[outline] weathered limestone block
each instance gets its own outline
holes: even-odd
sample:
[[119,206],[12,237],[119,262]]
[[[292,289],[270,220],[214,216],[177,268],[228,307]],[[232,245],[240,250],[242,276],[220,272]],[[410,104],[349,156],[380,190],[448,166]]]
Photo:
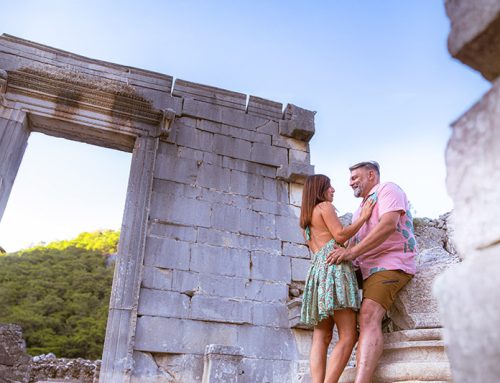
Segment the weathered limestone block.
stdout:
[[[441,339],[441,333],[439,329],[420,329],[416,330],[400,331],[384,334],[384,350],[374,374],[373,383],[414,382],[446,382],[451,380],[450,368],[445,351],[444,343]],[[356,368],[347,368],[342,375],[339,382],[344,383],[350,383],[354,382]]]
[[0,381],[5,382],[14,382],[25,383],[29,382],[31,366],[30,368],[31,357],[26,352],[26,346],[22,334],[22,330],[20,326],[12,324],[0,324]]
[[314,118],[315,112],[298,107],[292,104],[288,104],[285,109],[283,117],[285,119],[279,122],[279,131],[281,135],[298,139],[307,142],[311,139],[314,134],[315,129],[314,122]]
[[221,382],[228,383],[239,383],[239,377],[242,373],[240,364],[243,354],[241,347],[233,346],[226,346],[215,344],[211,344],[206,346],[204,358],[204,369],[202,383],[217,383]]
[[452,255],[441,247],[436,247],[423,250],[416,256],[417,272],[410,282],[399,292],[395,301],[388,314],[392,321],[396,329],[400,330],[442,327],[438,310],[438,303],[432,293],[432,288],[435,278],[441,274],[451,266],[460,262],[460,258],[456,255]]
[[181,382],[192,383],[201,382],[203,371],[203,355],[186,354],[150,353],[146,352],[134,351],[134,371],[132,376],[131,383],[176,383]]
[[267,116],[273,120],[278,121],[282,118],[283,112],[282,113],[283,104],[250,95],[247,108],[247,113],[262,116]]
[[492,382],[497,381],[500,374],[500,332],[497,327],[500,322],[500,280],[497,272],[500,267],[500,246],[496,246],[483,250],[479,254],[467,258],[460,264],[452,267],[436,280],[435,291],[439,304],[439,309],[444,327],[444,336],[447,346],[447,351],[452,369],[454,382]]
[[241,371],[243,372],[238,378],[238,383],[246,383],[267,382],[271,383],[286,382],[293,382],[292,378],[293,370],[292,371],[293,364],[289,361],[255,358],[245,358],[241,361]]
[[451,22],[451,30],[448,40],[448,48],[451,54],[465,64],[481,72],[484,77],[490,81],[496,79],[500,73],[500,2],[493,0],[446,0],[445,3],[447,14]]
[[194,354],[203,354],[206,345],[217,342],[227,346],[238,344],[239,330],[242,326],[233,324],[193,320],[146,316],[140,316],[137,320],[137,325],[135,350],[140,351],[165,353]]
[[452,218],[455,230],[454,241],[459,252],[466,257],[474,255],[477,249],[485,248],[500,241],[500,222],[498,218],[500,197],[498,186],[500,182],[499,162],[500,144],[500,82],[497,81],[486,95],[457,121],[452,126],[452,132],[446,152],[447,176],[447,189],[454,202],[454,207]]

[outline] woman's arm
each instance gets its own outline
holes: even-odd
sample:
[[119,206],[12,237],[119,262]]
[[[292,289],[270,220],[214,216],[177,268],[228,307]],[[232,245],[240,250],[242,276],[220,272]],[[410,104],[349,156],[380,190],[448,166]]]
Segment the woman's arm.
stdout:
[[328,229],[337,243],[342,244],[356,234],[357,232],[370,216],[374,206],[375,202],[374,200],[368,199],[363,206],[360,216],[356,221],[345,227],[343,227],[332,204],[327,202],[319,205],[322,217]]

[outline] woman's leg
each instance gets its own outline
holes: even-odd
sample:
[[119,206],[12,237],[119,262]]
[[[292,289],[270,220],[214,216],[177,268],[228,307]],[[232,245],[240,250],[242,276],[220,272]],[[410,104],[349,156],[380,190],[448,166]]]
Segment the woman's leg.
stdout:
[[357,340],[356,319],[356,312],[350,309],[335,310],[333,319],[337,328],[339,339],[331,353],[327,368],[324,383],[333,383],[338,381],[350,357],[353,348]]
[[314,327],[311,350],[310,357],[310,366],[312,381],[312,383],[324,383],[326,366],[327,353],[328,347],[332,339],[334,322],[331,317],[322,321],[316,326]]

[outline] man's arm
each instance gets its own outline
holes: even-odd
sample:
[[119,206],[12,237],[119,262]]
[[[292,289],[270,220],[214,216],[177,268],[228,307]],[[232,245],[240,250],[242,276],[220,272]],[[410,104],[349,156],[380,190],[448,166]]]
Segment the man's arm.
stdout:
[[383,243],[396,229],[401,213],[398,211],[384,213],[377,224],[373,229],[362,241],[355,245],[346,249],[340,248],[333,250],[327,257],[327,263],[332,264],[339,264],[343,261],[349,260],[353,260],[362,254],[373,249]]

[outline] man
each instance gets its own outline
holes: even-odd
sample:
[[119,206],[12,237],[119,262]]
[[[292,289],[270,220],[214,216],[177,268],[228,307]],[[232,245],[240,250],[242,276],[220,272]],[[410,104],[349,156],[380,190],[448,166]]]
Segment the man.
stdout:
[[[382,320],[387,310],[391,307],[398,291],[409,282],[416,270],[415,257],[417,251],[415,238],[413,232],[413,222],[406,196],[402,189],[394,183],[380,183],[380,172],[378,163],[373,160],[356,164],[348,168],[351,172],[350,183],[355,196],[363,199],[360,207],[370,198],[377,201],[370,218],[352,239],[346,249],[338,248],[327,257],[327,262],[332,264],[350,260],[360,269],[363,279],[363,298],[359,314],[360,334],[357,351],[357,371],[355,383],[371,382],[379,359],[383,351]],[[360,209],[353,214],[353,220],[357,219]]]

